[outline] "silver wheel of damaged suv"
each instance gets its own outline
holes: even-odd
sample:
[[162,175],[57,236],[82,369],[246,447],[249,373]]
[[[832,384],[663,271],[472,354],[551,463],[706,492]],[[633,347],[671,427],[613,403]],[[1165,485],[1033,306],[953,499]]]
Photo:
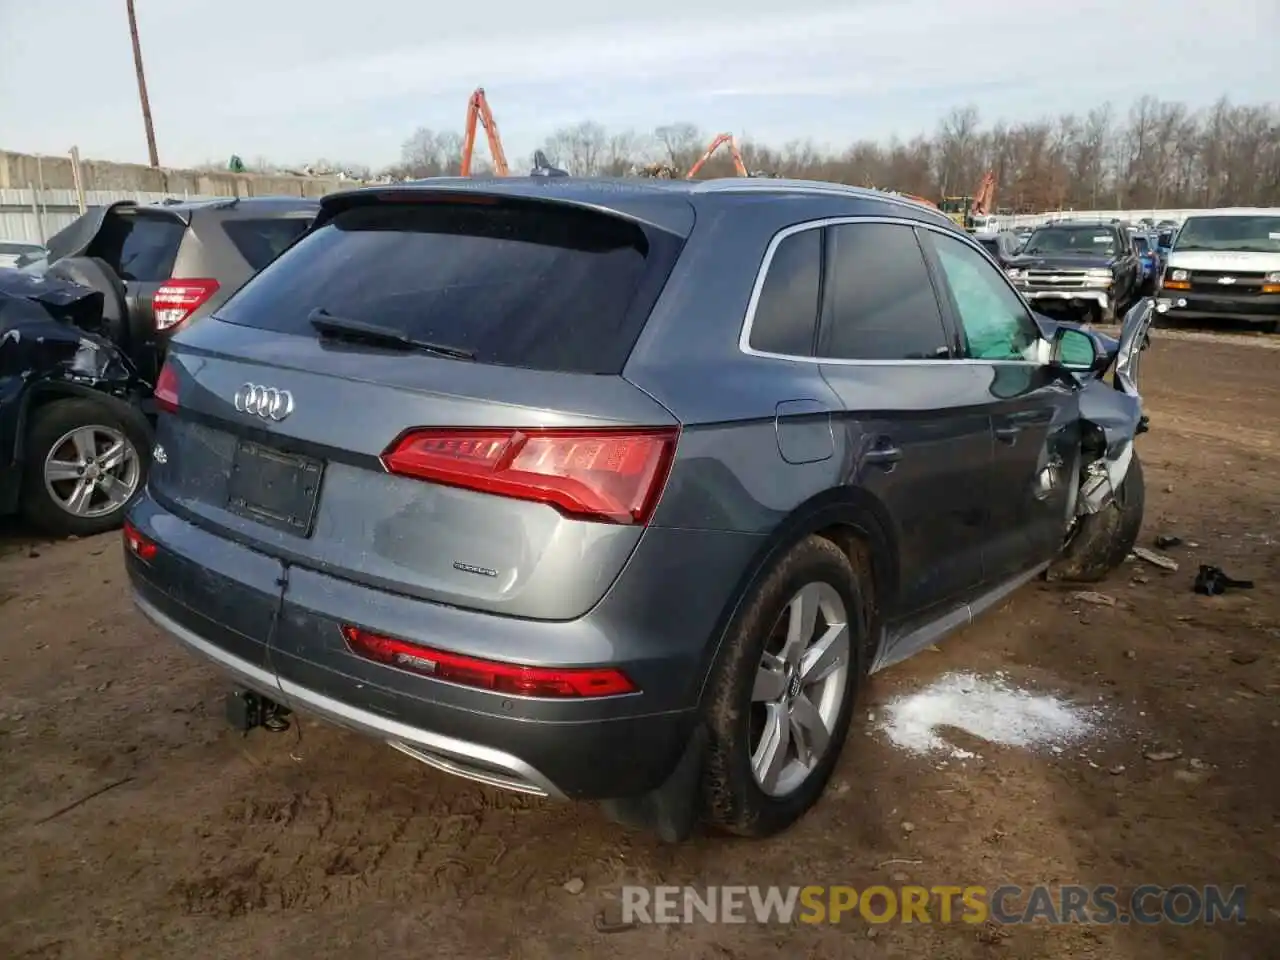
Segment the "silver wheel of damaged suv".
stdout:
[[53,443],[44,461],[44,482],[51,501],[64,511],[76,517],[99,518],[123,509],[137,490],[143,473],[140,458],[131,441],[120,430],[101,424],[91,424],[70,429]]
[[803,785],[829,751],[845,697],[851,649],[848,615],[839,593],[826,582],[811,582],[798,589],[788,602],[766,643],[752,691],[750,751],[752,772],[763,793],[777,797],[789,795]]

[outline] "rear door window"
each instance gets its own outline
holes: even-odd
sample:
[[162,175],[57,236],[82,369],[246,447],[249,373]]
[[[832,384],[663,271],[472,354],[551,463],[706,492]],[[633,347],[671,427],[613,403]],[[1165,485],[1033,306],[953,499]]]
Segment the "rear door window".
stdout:
[[748,344],[753,350],[790,356],[812,356],[819,306],[822,245],[820,228],[809,228],[786,236],[775,250],[757,301]]
[[294,217],[279,217],[267,219],[241,219],[225,221],[220,225],[239,253],[255,271],[260,270],[277,257],[305,231],[310,222],[310,218]]
[[679,240],[656,231],[653,237],[628,220],[571,207],[527,202],[449,202],[437,198],[427,201],[359,206],[341,212],[294,245],[268,268],[254,277],[216,313],[226,322],[286,333],[317,336],[309,317],[319,308],[336,317],[376,324],[421,340],[471,351],[478,362],[566,372],[617,373],[622,369],[679,250]]
[[102,258],[124,281],[160,282],[169,279],[186,227],[182,220],[169,216],[157,216],[129,213],[109,216],[87,251],[88,255]]
[[913,229],[903,225],[875,223],[852,223],[830,227],[829,273],[827,279],[831,312],[819,351],[822,357],[855,360],[933,360],[949,358],[948,338],[931,279]]

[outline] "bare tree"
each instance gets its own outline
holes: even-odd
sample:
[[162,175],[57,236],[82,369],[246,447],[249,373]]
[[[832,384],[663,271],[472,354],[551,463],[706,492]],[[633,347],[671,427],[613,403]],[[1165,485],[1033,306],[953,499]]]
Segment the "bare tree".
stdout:
[[681,122],[657,127],[653,135],[665,152],[663,159],[679,170],[685,170],[692,166],[701,155],[706,145],[704,136],[696,125],[685,122]]
[[597,176],[604,172],[603,167],[608,161],[609,137],[603,126],[592,121],[584,121],[574,126],[563,128],[554,132],[544,143],[542,148],[552,162],[574,176]]
[[419,128],[402,144],[400,173],[405,176],[418,178],[457,174],[460,170],[462,137],[456,132],[436,132],[426,128]]
[[[1194,112],[1184,104],[1143,97],[1120,119],[1109,103],[1078,114],[984,127],[975,107],[961,107],[946,115],[934,136],[884,142],[860,141],[833,155],[803,140],[777,146],[743,137],[739,140],[748,168],[800,178],[825,180],[896,190],[933,198],[971,194],[985,170],[993,171],[997,182],[996,208],[1007,212],[1115,208],[1147,209],[1211,205],[1280,205],[1280,104],[1236,105],[1224,98],[1207,110]],[[590,120],[552,132],[542,147],[558,165],[577,175],[622,175],[653,160],[667,163],[679,171],[687,170],[703,152],[710,137],[693,124],[684,121],[659,126],[651,134],[610,131]],[[461,140],[457,133],[419,129],[404,143],[398,176],[457,174]],[[706,165],[707,176],[733,176],[731,159],[724,153]],[[253,166],[265,169],[267,161],[258,159]]]

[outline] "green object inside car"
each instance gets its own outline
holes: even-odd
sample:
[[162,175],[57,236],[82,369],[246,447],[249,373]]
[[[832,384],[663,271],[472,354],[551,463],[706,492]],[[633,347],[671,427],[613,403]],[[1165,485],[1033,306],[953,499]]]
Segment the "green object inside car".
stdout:
[[1059,347],[1059,356],[1061,361],[1065,366],[1077,369],[1086,369],[1092,367],[1095,357],[1093,341],[1087,334],[1076,330],[1067,329],[1063,331]]

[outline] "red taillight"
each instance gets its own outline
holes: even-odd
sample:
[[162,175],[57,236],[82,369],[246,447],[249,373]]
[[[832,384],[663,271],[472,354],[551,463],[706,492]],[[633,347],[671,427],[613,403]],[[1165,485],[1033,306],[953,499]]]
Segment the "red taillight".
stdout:
[[170,363],[166,362],[163,366],[157,378],[153,393],[156,407],[162,411],[172,413],[178,409],[179,403],[178,376],[175,369]]
[[425,429],[408,432],[381,457],[384,467],[392,473],[497,495],[549,504],[570,517],[623,524],[646,524],[652,515],[667,479],[678,438],[678,428],[614,429]]
[[156,329],[160,331],[172,331],[188,319],[192,313],[208,300],[219,288],[219,281],[212,279],[169,279],[154,294],[152,302]]
[[144,561],[151,561],[156,554],[158,549],[156,544],[142,535],[132,523],[126,520],[123,525],[122,532],[125,546],[128,551]]
[[549,698],[588,698],[634,693],[638,689],[624,673],[615,668],[567,668],[537,667],[503,663],[439,651],[406,641],[377,634],[345,624],[341,631],[352,653],[373,661],[448,682],[510,695]]

